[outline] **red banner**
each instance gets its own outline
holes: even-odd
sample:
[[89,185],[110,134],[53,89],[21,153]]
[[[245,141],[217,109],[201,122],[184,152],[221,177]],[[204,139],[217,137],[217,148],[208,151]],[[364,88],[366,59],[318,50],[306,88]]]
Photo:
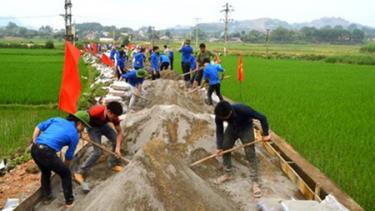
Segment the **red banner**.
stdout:
[[74,114],[77,109],[77,103],[79,99],[81,90],[80,81],[80,77],[78,69],[78,64],[80,56],[80,50],[74,46],[68,41],[66,41],[65,50],[65,57],[63,73],[62,82],[60,91],[59,102],[59,109],[64,111],[68,113]]

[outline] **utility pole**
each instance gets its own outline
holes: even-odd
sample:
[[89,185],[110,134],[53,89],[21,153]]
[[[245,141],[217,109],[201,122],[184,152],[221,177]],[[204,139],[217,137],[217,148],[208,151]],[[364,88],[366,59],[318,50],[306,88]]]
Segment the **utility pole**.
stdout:
[[224,55],[226,55],[227,51],[228,34],[228,25],[231,20],[232,22],[232,19],[229,19],[229,13],[234,11],[233,7],[227,3],[224,6],[223,4],[224,9],[220,11],[225,13],[224,22]]
[[198,49],[199,32],[199,26],[198,26],[200,18],[194,18],[196,22],[195,33],[195,48]]
[[65,29],[66,31],[65,36],[65,40],[68,41],[73,42],[74,40],[74,38],[72,30],[72,15],[71,11],[72,5],[71,0],[65,0],[65,15],[61,15],[64,17],[65,23]]
[[266,29],[266,55],[268,59],[268,50],[269,36],[270,29]]

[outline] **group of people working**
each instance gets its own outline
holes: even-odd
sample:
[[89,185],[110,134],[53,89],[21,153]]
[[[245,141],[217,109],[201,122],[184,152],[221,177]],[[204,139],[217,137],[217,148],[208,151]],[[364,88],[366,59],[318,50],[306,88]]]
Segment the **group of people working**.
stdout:
[[[41,186],[43,202],[48,203],[53,199],[50,180],[51,172],[58,174],[61,178],[66,207],[73,207],[74,199],[72,188],[72,177],[81,184],[85,176],[103,153],[96,145],[90,154],[72,175],[69,167],[81,134],[86,127],[90,139],[100,145],[102,136],[106,136],[112,145],[112,150],[118,157],[112,156],[109,162],[113,171],[120,172],[123,168],[118,158],[121,154],[121,147],[124,135],[120,123],[119,116],[123,114],[123,106],[118,102],[111,102],[106,105],[94,105],[86,111],[80,111],[70,115],[65,119],[57,117],[49,119],[37,125],[33,134],[33,141],[31,149],[31,155],[41,171]],[[218,179],[218,183],[231,180],[233,171],[230,152],[223,154],[224,151],[233,147],[236,140],[240,139],[243,144],[254,142],[253,118],[259,120],[262,128],[263,141],[270,141],[269,127],[266,116],[243,104],[232,104],[224,100],[220,93],[220,81],[219,72],[224,72],[217,55],[207,50],[203,42],[196,57],[193,56],[193,50],[188,39],[179,50],[182,55],[181,65],[184,73],[184,80],[193,86],[203,86],[206,80],[209,84],[208,96],[210,105],[212,102],[211,95],[214,90],[221,100],[214,108],[216,128],[216,156],[223,156],[224,175]],[[143,47],[137,52],[133,52],[133,65],[132,69],[122,72],[120,77],[126,79],[136,93],[142,95],[142,84],[147,73],[144,69],[145,56]],[[246,157],[250,164],[250,176],[252,183],[253,197],[261,197],[262,193],[258,181],[258,164],[254,144],[245,148]],[[158,73],[160,67],[166,68],[167,64],[160,61],[159,47],[154,47],[150,60],[153,79],[160,77]],[[68,146],[64,162],[56,155],[64,146]],[[118,55],[116,64],[123,55],[122,51],[111,53],[111,57]],[[224,131],[224,122],[229,123]],[[134,99],[130,99],[130,104],[134,104]],[[114,128],[107,124],[112,123]]]

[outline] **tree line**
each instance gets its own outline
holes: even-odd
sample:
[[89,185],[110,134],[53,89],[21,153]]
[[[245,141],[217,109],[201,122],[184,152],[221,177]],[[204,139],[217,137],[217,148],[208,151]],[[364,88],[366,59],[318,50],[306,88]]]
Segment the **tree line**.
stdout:
[[278,43],[319,43],[342,44],[363,44],[366,40],[366,35],[364,31],[360,29],[356,28],[352,29],[346,29],[341,26],[329,27],[331,26],[328,26],[318,29],[314,27],[304,27],[299,30],[292,30],[281,27],[272,30],[268,32],[270,33],[253,30],[246,32],[245,31],[233,33],[230,36],[233,38],[240,38],[242,42],[257,43],[264,43],[268,40],[269,42]]

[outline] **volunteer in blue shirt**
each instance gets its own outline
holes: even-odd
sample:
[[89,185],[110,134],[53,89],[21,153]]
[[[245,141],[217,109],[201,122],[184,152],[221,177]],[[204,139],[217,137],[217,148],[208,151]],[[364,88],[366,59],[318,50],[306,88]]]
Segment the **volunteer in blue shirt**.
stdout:
[[154,46],[153,49],[151,56],[150,62],[151,64],[152,80],[154,80],[158,78],[160,78],[160,63],[159,48],[158,46]]
[[170,69],[173,70],[174,57],[174,53],[172,49],[168,48],[168,46],[166,45],[164,45],[164,54],[168,56],[170,61]]
[[120,50],[118,56],[116,66],[116,74],[118,79],[120,79],[122,74],[125,73],[125,68],[127,57],[126,59],[126,54],[124,50]]
[[[197,64],[196,57],[192,55],[190,57],[190,71],[195,71],[197,68]],[[191,78],[191,84],[193,85],[195,79],[195,75],[194,73],[193,78]]]
[[[192,56],[193,51],[192,47],[190,45],[190,40],[186,40],[181,47],[179,51],[182,55],[181,61],[182,69],[184,74],[187,73],[190,71],[190,65],[191,67],[190,58],[191,54]],[[187,75],[184,75],[184,79],[186,82],[190,81],[190,74],[185,74]]]
[[164,54],[161,54],[160,57],[160,64],[161,62],[160,69],[163,70],[167,70],[169,68],[170,64],[170,60],[168,56]]
[[220,101],[223,101],[223,98],[221,94],[220,87],[220,81],[219,72],[222,72],[222,78],[224,75],[224,70],[221,66],[220,64],[211,64],[209,58],[205,58],[204,61],[203,77],[204,83],[203,81],[202,87],[205,85],[206,81],[209,81],[209,88],[207,93],[208,99],[208,103],[209,105],[213,105],[212,100],[212,94],[214,90],[216,94],[219,97]]
[[113,45],[110,52],[110,59],[113,61],[115,61],[116,49],[117,48]]
[[144,63],[146,59],[145,53],[145,49],[142,47],[139,52],[134,55],[134,61],[133,65],[134,69],[138,70],[139,69],[143,69],[144,67]]
[[[225,173],[217,182],[224,182],[231,179],[232,164],[231,161],[231,152],[223,154],[222,152],[233,147],[237,139],[240,139],[243,145],[255,141],[253,126],[253,119],[259,120],[261,124],[262,130],[263,141],[268,141],[272,138],[269,134],[269,125],[266,116],[243,104],[233,104],[233,105],[226,101],[221,101],[216,105],[215,110],[216,135],[217,149],[216,153],[223,156],[223,162]],[[258,174],[257,167],[258,163],[257,161],[255,148],[254,144],[244,148],[246,157],[250,164],[250,178],[252,181],[252,190],[254,198],[258,198],[262,196],[261,190],[258,184]],[[224,131],[224,121],[228,123],[226,130]]]
[[132,87],[132,95],[130,99],[128,109],[131,110],[135,102],[136,97],[142,97],[143,93],[142,85],[146,76],[146,72],[144,69],[141,69],[137,70],[132,70],[121,76],[126,79],[126,80]]
[[[50,179],[52,171],[59,175],[61,178],[66,207],[72,207],[74,202],[74,198],[72,190],[72,179],[71,172],[69,168],[71,161],[73,158],[76,147],[79,141],[80,133],[84,130],[85,126],[90,127],[88,123],[90,119],[89,115],[87,111],[77,111],[74,115],[70,115],[65,119],[57,117],[55,118],[51,118],[37,125],[34,131],[32,139],[34,140],[31,149],[31,154],[33,159],[38,166],[41,172],[41,186],[43,201],[45,203],[49,203],[53,198],[51,190],[51,184]],[[65,154],[65,163],[63,163],[61,159],[57,157],[56,153],[60,151],[64,146],[68,146],[68,149]]]

